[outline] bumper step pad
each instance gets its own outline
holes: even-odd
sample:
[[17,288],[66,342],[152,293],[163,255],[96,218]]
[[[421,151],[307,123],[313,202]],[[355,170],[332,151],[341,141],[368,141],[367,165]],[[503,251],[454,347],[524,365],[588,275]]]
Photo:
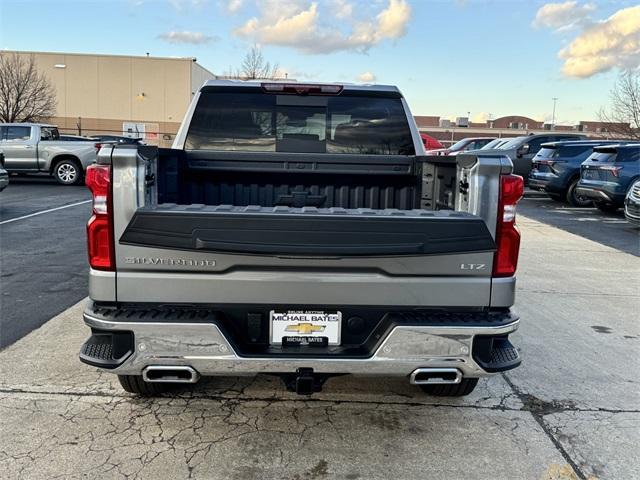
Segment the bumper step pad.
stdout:
[[511,343],[506,336],[477,336],[474,340],[473,353],[473,357],[480,367],[491,373],[504,371],[512,369],[521,364],[521,358],[517,349]]
[[91,336],[82,346],[79,355],[81,361],[87,364],[103,368],[113,369],[120,365],[133,353],[134,347],[134,337],[132,332],[102,332],[94,330]]

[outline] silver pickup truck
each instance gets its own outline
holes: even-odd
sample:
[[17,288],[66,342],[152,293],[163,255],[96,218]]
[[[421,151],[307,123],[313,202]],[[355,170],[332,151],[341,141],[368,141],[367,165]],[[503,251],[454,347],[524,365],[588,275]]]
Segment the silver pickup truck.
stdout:
[[408,105],[397,87],[210,81],[197,92],[171,150],[145,146],[112,146],[101,148],[96,165],[89,166],[86,182],[93,195],[93,214],[88,225],[90,300],[83,317],[92,333],[79,352],[83,362],[117,374],[125,391],[152,396],[177,383],[196,383],[201,376],[273,374],[281,376],[288,388],[303,395],[318,391],[329,376],[346,374],[403,376],[430,394],[452,396],[469,395],[481,377],[514,368],[520,363],[520,354],[508,339],[520,322],[513,309],[520,235],[515,225],[515,207],[523,192],[523,178],[511,174],[513,166],[506,155],[427,157]]
[[61,141],[57,127],[51,125],[27,123],[12,123],[8,124],[0,124],[0,151],[5,155],[5,169],[10,173],[30,174],[35,173],[43,173],[52,175],[60,183],[66,185],[78,184],[82,182],[86,168],[96,161],[97,152],[101,145],[95,141],[77,142]]

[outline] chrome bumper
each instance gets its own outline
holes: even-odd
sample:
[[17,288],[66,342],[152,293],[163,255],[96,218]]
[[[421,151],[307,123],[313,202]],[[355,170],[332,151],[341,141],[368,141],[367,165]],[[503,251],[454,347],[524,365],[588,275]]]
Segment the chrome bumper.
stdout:
[[238,355],[217,326],[211,323],[171,323],[147,321],[143,322],[109,321],[92,314],[89,308],[84,314],[84,322],[91,328],[107,332],[124,331],[133,332],[135,340],[134,351],[121,365],[108,371],[118,374],[140,375],[147,366],[190,366],[203,376],[219,376],[254,375],[258,373],[291,373],[300,368],[312,368],[315,373],[340,373],[369,375],[408,376],[418,368],[458,368],[464,377],[480,377],[490,375],[472,359],[473,338],[477,335],[499,335],[512,333],[518,328],[519,320],[500,326],[467,327],[463,326],[395,326],[370,358],[339,358],[243,357]]

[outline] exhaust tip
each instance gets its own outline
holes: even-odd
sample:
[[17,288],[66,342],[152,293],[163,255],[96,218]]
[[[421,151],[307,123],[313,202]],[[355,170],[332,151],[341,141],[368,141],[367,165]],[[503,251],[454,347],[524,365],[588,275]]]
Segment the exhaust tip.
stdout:
[[457,368],[418,368],[411,373],[410,378],[410,383],[415,385],[436,384],[459,384],[462,380],[462,373]]
[[199,380],[200,376],[196,370],[189,366],[148,366],[143,370],[142,375],[144,381],[151,383],[195,383]]

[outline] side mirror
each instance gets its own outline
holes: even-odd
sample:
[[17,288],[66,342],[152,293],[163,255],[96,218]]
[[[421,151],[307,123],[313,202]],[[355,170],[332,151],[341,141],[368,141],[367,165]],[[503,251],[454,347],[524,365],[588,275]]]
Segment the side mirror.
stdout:
[[516,152],[518,157],[521,157],[529,152],[529,144],[525,144],[518,148],[517,152]]

